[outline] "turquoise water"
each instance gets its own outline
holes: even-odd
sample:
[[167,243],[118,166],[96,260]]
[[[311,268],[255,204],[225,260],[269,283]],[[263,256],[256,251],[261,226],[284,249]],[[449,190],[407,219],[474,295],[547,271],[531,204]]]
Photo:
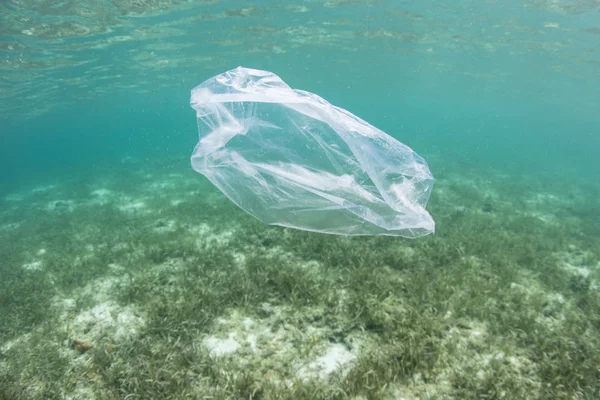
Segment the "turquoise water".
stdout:
[[576,168],[578,174],[597,170],[598,83],[597,8],[574,2],[455,3],[433,2],[418,6],[410,3],[379,2],[367,3],[343,2],[308,2],[285,6],[266,3],[222,2],[197,6],[156,2],[128,7],[127,2],[50,6],[30,2],[3,4],[2,88],[3,150],[3,171],[31,176],[41,173],[34,165],[60,169],[76,163],[84,168],[118,154],[138,153],[160,157],[155,150],[185,158],[194,141],[194,117],[187,104],[190,89],[213,75],[240,65],[274,71],[293,87],[312,91],[360,116],[423,153],[438,152],[448,157],[462,157],[469,162],[521,164],[525,168]]
[[[326,353],[342,354],[340,360],[361,359],[362,364],[341,377],[328,390],[316,383],[297,384],[290,398],[359,398],[476,398],[496,392],[495,398],[599,398],[599,376],[592,363],[600,360],[600,282],[600,214],[598,173],[600,169],[600,12],[597,4],[585,0],[452,2],[311,0],[283,3],[264,1],[18,1],[0,3],[0,242],[2,287],[0,328],[0,398],[122,398],[136,392],[143,398],[197,398],[201,393],[226,398],[286,398],[266,382],[298,379],[283,366],[301,367],[282,354],[305,360],[307,370]],[[208,78],[240,65],[274,72],[293,88],[308,90],[353,113],[411,147],[428,161],[436,182],[428,209],[437,223],[437,234],[413,241],[369,238],[350,240],[267,227],[245,215],[190,167],[189,158],[198,139],[195,114],[189,105],[190,90]],[[240,378],[235,358],[210,371],[208,353],[195,353],[164,370],[185,370],[191,382],[153,372],[145,360],[187,354],[158,328],[160,317],[189,349],[212,342],[212,336],[243,325],[243,315],[274,332],[281,323],[296,327],[304,339],[265,337],[264,342],[290,350],[260,355],[277,367],[247,358],[245,362],[263,375]],[[387,358],[371,348],[400,352],[395,344],[430,334],[441,342],[421,343],[423,352]],[[194,269],[210,258],[237,267],[224,285],[218,268]],[[447,338],[448,326],[470,326],[469,347]],[[192,300],[197,292],[225,293],[206,309]],[[95,332],[103,319],[100,305],[123,317]],[[101,299],[90,295],[105,279],[119,281]],[[203,288],[186,286],[177,274],[216,284]],[[552,331],[537,316],[571,322]],[[131,335],[118,333],[123,320],[139,322]],[[571,343],[549,360],[539,355],[551,348],[562,349],[560,340]],[[343,334],[347,348],[317,348],[324,342],[338,343]],[[49,355],[22,338],[34,333]],[[316,299],[287,296],[299,286]],[[299,266],[312,262],[320,268],[313,277]],[[294,272],[269,281],[282,264]],[[78,351],[77,341],[94,344],[93,351]],[[232,311],[235,315],[220,329],[216,321]],[[49,313],[41,312],[48,304],[70,304]],[[88,357],[97,369],[80,367],[80,357]],[[507,294],[516,287],[537,288],[525,294]],[[348,292],[356,296],[340,309],[332,299],[344,302]],[[47,371],[76,371],[63,379]],[[547,341],[530,339],[549,330]],[[454,289],[446,291],[443,280],[453,280]],[[318,339],[306,339],[307,325]],[[236,279],[257,284],[237,287]],[[483,365],[468,363],[475,358],[487,360]],[[132,370],[145,371],[144,378],[136,377]],[[95,374],[83,383],[77,376]],[[158,348],[151,356],[140,349]],[[374,382],[364,378],[373,369]],[[196,337],[183,329],[192,326]]]

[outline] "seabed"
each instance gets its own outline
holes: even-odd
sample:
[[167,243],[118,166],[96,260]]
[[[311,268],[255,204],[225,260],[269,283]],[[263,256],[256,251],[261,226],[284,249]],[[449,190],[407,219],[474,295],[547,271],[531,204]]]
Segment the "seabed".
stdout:
[[436,234],[416,240],[382,237],[339,237],[266,226],[242,212],[192,169],[153,166],[130,159],[101,176],[77,177],[9,194],[0,201],[0,399],[595,399],[600,398],[600,235],[598,189],[582,182],[485,170],[485,175],[454,166],[435,168],[437,181],[428,208],[437,222]]

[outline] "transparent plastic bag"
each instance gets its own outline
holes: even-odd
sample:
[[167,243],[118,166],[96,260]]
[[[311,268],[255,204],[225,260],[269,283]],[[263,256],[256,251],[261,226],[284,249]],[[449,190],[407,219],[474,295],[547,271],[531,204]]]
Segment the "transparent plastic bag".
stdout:
[[191,158],[192,167],[204,176],[238,206],[264,223],[317,232],[346,235],[387,235],[413,238],[433,233],[435,223],[425,208],[434,182],[426,162],[410,148],[347,111],[331,104],[313,93],[292,89],[274,73],[239,67],[209,79],[192,90],[190,104],[196,111],[200,139]]

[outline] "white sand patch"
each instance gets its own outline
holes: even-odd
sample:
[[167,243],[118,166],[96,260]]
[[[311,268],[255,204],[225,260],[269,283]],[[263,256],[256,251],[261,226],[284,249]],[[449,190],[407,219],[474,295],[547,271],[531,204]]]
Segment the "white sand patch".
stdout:
[[474,331],[471,331],[470,335],[475,338],[477,338],[481,337],[483,333],[482,332],[477,330],[472,330]]
[[455,341],[458,347],[465,350],[468,349],[480,347],[485,344],[488,339],[488,333],[485,325],[477,322],[478,321],[469,321],[468,324],[465,323],[460,326],[453,326],[448,331],[447,339],[450,340]]
[[313,378],[326,379],[328,376],[337,371],[342,373],[347,372],[350,365],[356,359],[356,355],[351,352],[347,347],[339,343],[333,343],[327,347],[323,355],[312,361],[305,367],[301,368],[298,372],[298,376],[302,379]]
[[483,366],[487,366],[493,360],[500,360],[505,358],[505,354],[502,351],[491,354],[486,354],[482,355]]
[[233,259],[236,265],[238,266],[242,266],[245,264],[246,256],[244,253],[232,252]]
[[599,283],[594,278],[594,273],[600,269],[600,262],[595,261],[595,255],[589,251],[583,250],[572,244],[568,246],[568,251],[555,253],[561,260],[561,268],[575,276],[578,276],[584,279],[589,279],[590,288],[597,289]]
[[539,220],[545,223],[551,224],[553,223],[557,223],[556,218],[556,217],[550,214],[536,211],[530,213],[528,214]]
[[257,336],[254,334],[249,334],[247,337],[247,341],[249,344],[251,349],[255,354],[258,350],[257,343]]
[[52,308],[57,311],[59,320],[64,324],[70,325],[75,317],[74,313],[76,309],[77,299],[84,299],[87,301],[91,301],[96,304],[100,304],[106,302],[112,302],[112,288],[119,283],[119,279],[112,277],[98,279],[90,283],[73,293],[73,297],[65,297],[55,296],[51,303]]
[[203,344],[208,348],[211,355],[219,357],[225,355],[230,354],[236,351],[240,348],[240,343],[234,339],[238,334],[235,332],[230,332],[228,338],[221,339],[214,337],[209,337],[203,340]]
[[99,189],[93,190],[91,193],[92,196],[100,198],[109,197],[113,196],[113,192],[112,191],[108,189],[101,188]]
[[113,192],[107,189],[102,188],[91,191],[92,199],[88,204],[95,205],[103,205],[108,204],[114,201],[115,196]]
[[114,319],[112,315],[114,307],[112,304],[100,304],[95,306],[91,309],[80,314],[73,320],[74,326],[81,326],[86,332],[88,326],[97,324],[101,326],[114,325]]
[[572,265],[568,263],[564,263],[563,266],[564,269],[576,275],[577,275],[581,276],[585,278],[589,277],[591,270],[586,266],[578,266]]
[[184,200],[178,199],[174,199],[172,200],[171,200],[170,204],[173,206],[178,206],[180,204],[184,203]]
[[[315,272],[320,270],[321,269],[321,265],[318,261],[314,260],[310,260],[299,265],[301,268],[315,271]],[[292,256],[294,255],[292,254],[291,254]]]
[[51,185],[46,185],[37,187],[31,190],[31,193],[42,193],[50,191],[55,189],[59,186],[55,184],[49,184]]
[[[281,323],[288,319],[288,313],[295,314],[296,310],[277,307],[264,303],[263,310],[268,316],[258,319],[247,318],[236,311],[215,320],[217,333],[204,338],[200,344],[214,356],[221,357],[234,357],[236,366],[241,369],[250,368],[269,378],[271,382],[289,387],[294,384],[293,376],[306,380],[311,379],[325,379],[333,373],[347,373],[363,347],[361,337],[347,337],[346,344],[332,343],[324,339],[330,335],[328,328],[303,324],[300,328],[291,323]],[[349,342],[351,347],[346,346]]]
[[558,293],[549,293],[548,296],[548,300],[554,303],[561,304],[559,305],[563,305],[566,303],[566,299],[565,298],[562,294]]
[[117,273],[122,273],[126,271],[126,268],[123,266],[119,264],[115,263],[109,263],[107,266],[109,270],[110,270]]
[[202,236],[206,236],[210,234],[211,230],[211,227],[207,224],[204,223],[198,226],[194,226],[190,228],[190,232],[195,233]]
[[133,306],[129,306],[121,307],[113,302],[109,301],[107,302],[98,304],[90,309],[80,313],[72,319],[71,324],[72,335],[80,340],[87,340],[92,342],[103,337],[108,336],[112,337],[115,341],[119,341],[137,334],[140,328],[145,325],[145,321]]
[[135,335],[139,332],[139,329],[145,325],[145,321],[133,306],[126,306],[128,307],[121,308],[119,313],[117,315],[116,322],[115,339],[118,340]]
[[122,211],[128,213],[137,213],[144,212],[142,213],[149,212],[146,205],[143,201],[137,200],[139,201],[127,201],[119,205],[118,208]]
[[5,353],[3,352],[7,352],[13,347],[29,340],[31,336],[31,333],[26,333],[14,339],[8,341],[4,343],[0,346],[0,352]]
[[130,245],[128,243],[124,242],[122,242],[115,244],[112,249],[114,250],[112,251],[126,250],[130,249]]
[[39,271],[44,269],[44,267],[42,261],[35,261],[21,265],[24,270],[31,271]]
[[52,303],[52,307],[56,309],[61,311],[61,318],[64,317],[64,313],[66,313],[73,312],[76,308],[77,303],[75,299],[71,298],[63,298],[65,299],[54,298]]
[[[217,318],[215,322],[220,325],[219,331],[227,331],[226,335],[221,334],[209,336],[203,340],[203,344],[215,355],[226,355],[236,351],[246,349],[250,350],[249,354],[268,354],[272,357],[279,358],[284,358],[294,349],[291,340],[293,335],[289,331],[292,327],[280,326],[277,332],[273,332],[270,327],[270,320],[268,319],[257,321],[242,315],[237,311],[233,311],[229,316]],[[277,308],[277,312],[271,312],[273,318],[278,319],[281,311]]]
[[81,294],[85,296],[90,296],[95,299],[96,302],[100,303],[111,299],[112,295],[112,288],[119,284],[120,279],[115,277],[106,277],[104,278],[98,279],[87,285],[82,290]]
[[[119,283],[119,279],[112,277],[97,280],[87,285],[79,291],[74,298],[63,298],[55,297],[52,302],[53,309],[58,311],[59,319],[64,326],[69,326],[69,340],[76,339],[94,344],[98,340],[105,338],[116,342],[137,334],[145,324],[145,319],[134,305],[121,306],[112,300],[112,288]],[[76,314],[77,299],[85,299],[95,304],[90,308]]]
[[208,224],[204,223],[197,226],[193,226],[189,228],[189,232],[199,237],[196,241],[197,246],[201,248],[214,245],[223,246],[229,244],[230,241],[234,234],[234,229],[217,233],[208,225]]
[[531,198],[525,200],[526,203],[531,206],[550,205],[558,204],[560,203],[564,203],[564,199],[560,198],[553,194],[539,192],[534,194]]
[[73,391],[70,395],[65,395],[65,400],[74,400],[87,399],[89,400],[97,398],[97,397],[93,389],[88,387],[82,387],[78,385]]
[[283,54],[287,52],[282,48],[279,46],[272,46],[272,52],[276,54]]

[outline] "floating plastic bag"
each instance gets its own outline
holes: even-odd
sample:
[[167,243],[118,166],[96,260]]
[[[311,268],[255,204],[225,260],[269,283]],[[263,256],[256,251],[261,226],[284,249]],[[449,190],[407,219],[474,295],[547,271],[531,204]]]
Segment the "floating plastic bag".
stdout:
[[191,91],[191,105],[196,111],[200,139],[191,158],[193,169],[202,174],[238,206],[264,223],[323,233],[349,235],[389,235],[413,238],[433,233],[435,223],[425,208],[434,180],[425,161],[408,147],[349,112],[333,105],[313,93],[292,89],[275,74],[265,71],[239,67],[209,79]]

